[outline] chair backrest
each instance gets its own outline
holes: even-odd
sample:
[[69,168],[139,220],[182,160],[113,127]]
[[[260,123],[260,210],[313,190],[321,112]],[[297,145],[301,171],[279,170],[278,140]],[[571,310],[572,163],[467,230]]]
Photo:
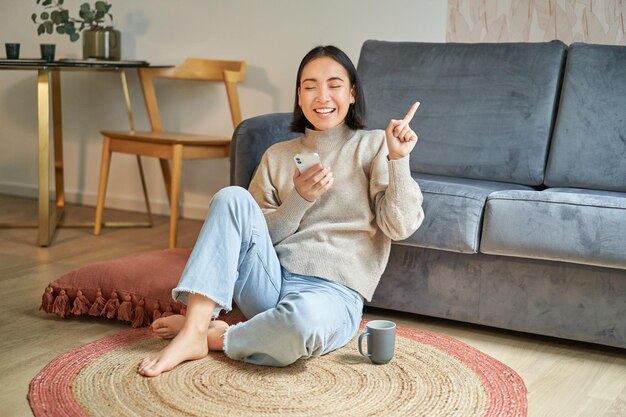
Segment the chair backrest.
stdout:
[[188,58],[182,65],[172,68],[139,68],[139,78],[142,88],[145,102],[150,123],[153,131],[158,132],[162,131],[162,123],[157,101],[156,92],[153,80],[157,78],[224,82],[228,99],[233,126],[234,128],[241,122],[241,113],[237,88],[237,83],[245,81],[246,72],[246,61],[232,61],[192,58]]

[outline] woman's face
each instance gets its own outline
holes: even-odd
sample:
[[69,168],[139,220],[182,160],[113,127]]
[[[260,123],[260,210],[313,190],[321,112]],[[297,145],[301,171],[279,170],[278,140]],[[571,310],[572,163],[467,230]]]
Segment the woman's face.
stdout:
[[298,90],[298,103],[308,121],[314,126],[315,130],[324,131],[337,126],[343,122],[346,117],[350,105],[355,99],[355,92],[351,85],[346,69],[336,61],[328,57],[319,57],[306,64],[301,72],[300,86]]

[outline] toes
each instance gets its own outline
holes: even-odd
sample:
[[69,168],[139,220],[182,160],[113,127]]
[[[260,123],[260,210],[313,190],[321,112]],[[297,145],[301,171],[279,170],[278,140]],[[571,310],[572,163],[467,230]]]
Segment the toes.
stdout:
[[169,329],[163,328],[164,329],[160,329],[154,330],[154,334],[159,337],[165,339],[170,339],[174,337],[175,335]]
[[159,358],[149,362],[146,366],[145,366],[140,369],[139,372],[142,376],[150,377],[154,377],[159,375],[165,372],[172,370],[174,366],[168,363],[168,361],[163,358]]
[[153,358],[147,357],[143,359],[142,360],[139,365],[139,369],[141,369],[145,367],[149,363],[153,360],[151,359]]
[[144,358],[138,367],[138,373],[145,375],[145,372],[156,364],[157,360],[153,358],[149,357],[148,358]]
[[157,368],[156,363],[154,366],[144,369],[141,373],[141,375],[149,377],[154,377],[159,375],[163,372],[167,371],[166,370],[162,370]]
[[160,328],[166,327],[166,325],[162,319],[163,318],[159,318],[152,323],[151,328],[154,330],[156,330]]

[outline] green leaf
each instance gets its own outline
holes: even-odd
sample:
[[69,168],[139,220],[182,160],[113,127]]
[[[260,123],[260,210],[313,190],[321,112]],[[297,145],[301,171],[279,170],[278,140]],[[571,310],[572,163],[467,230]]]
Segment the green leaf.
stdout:
[[103,1],[96,1],[95,5],[95,9],[100,12],[106,13],[107,9],[107,3]]
[[100,21],[104,18],[105,14],[104,12],[98,11],[95,15],[95,20]]
[[69,12],[68,10],[62,10],[60,14],[61,14],[61,17],[64,22],[68,22],[70,21]]
[[49,13],[47,12],[42,12],[40,16],[42,20],[47,20],[49,17]]
[[86,12],[85,18],[84,16],[85,21],[90,23],[94,21],[95,19],[95,13],[91,11],[87,13]]
[[78,40],[80,36],[79,35],[79,34],[74,32],[70,34],[70,41],[74,42]]
[[45,30],[45,26],[42,22],[38,27],[37,31],[38,35],[40,35],[44,33],[45,33],[46,29]]
[[44,0],[42,4],[43,6],[47,6],[51,4],[52,4],[52,0]]
[[56,32],[60,34],[65,34],[65,29],[64,25],[60,25],[56,27]]
[[51,14],[50,19],[54,24],[59,25],[64,23],[64,21],[61,13],[57,11],[53,11]]
[[90,11],[90,7],[88,3],[82,3],[80,7],[80,12],[88,12]]
[[61,5],[63,5],[64,1],[65,0],[58,0],[58,4]]
[[45,26],[45,29],[48,34],[52,34],[53,32],[53,25],[51,21],[47,21],[42,24]]
[[35,23],[36,23],[37,14],[35,13],[34,12],[31,16],[32,21]]

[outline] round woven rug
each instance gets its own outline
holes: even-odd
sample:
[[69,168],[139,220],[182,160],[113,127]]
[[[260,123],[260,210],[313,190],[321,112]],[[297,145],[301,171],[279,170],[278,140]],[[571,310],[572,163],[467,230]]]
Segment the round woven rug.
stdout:
[[172,371],[155,378],[143,378],[136,373],[137,364],[148,354],[164,347],[168,342],[152,337],[148,329],[135,329],[96,341],[60,356],[47,365],[30,383],[29,401],[35,416],[109,416],[113,415],[162,416],[408,416],[527,416],[527,392],[522,378],[504,364],[457,340],[431,332],[398,326],[395,357],[388,365],[374,365],[358,353],[357,337],[343,348],[321,357],[303,360],[284,368],[261,367],[231,360],[221,353],[212,352],[204,359],[182,364]]

